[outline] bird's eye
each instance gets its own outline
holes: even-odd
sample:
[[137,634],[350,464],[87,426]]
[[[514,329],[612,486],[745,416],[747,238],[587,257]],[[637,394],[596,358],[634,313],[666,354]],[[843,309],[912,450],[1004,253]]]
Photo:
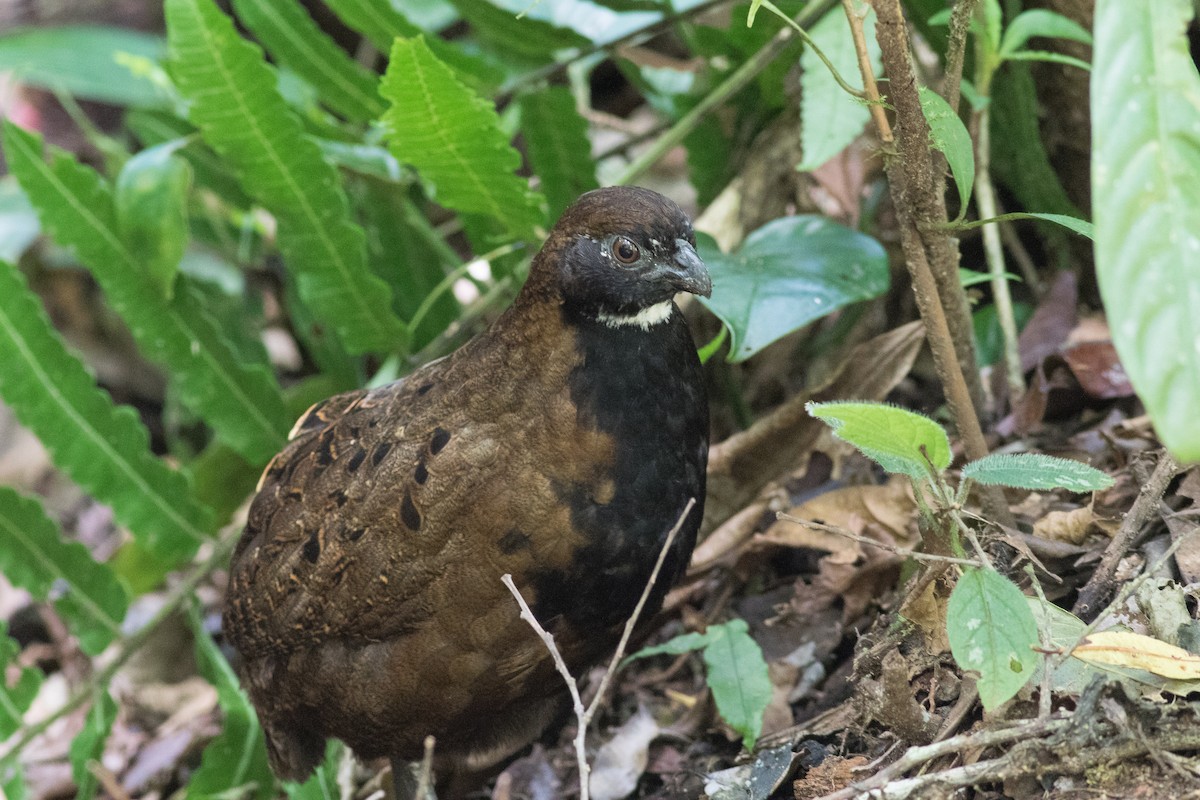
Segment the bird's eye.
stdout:
[[641,253],[638,247],[626,237],[617,237],[612,245],[612,252],[614,256],[620,263],[628,265],[637,261],[640,257]]

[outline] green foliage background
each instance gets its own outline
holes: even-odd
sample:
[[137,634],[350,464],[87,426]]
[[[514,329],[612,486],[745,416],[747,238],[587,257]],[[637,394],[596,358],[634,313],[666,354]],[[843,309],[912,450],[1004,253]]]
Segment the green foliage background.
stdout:
[[[449,351],[514,294],[546,229],[576,195],[603,183],[636,181],[655,155],[682,141],[692,185],[702,206],[718,195],[781,113],[802,115],[806,149],[834,155],[860,135],[868,117],[798,41],[777,39],[784,23],[764,12],[747,28],[748,4],[732,4],[725,16],[706,14],[716,3],[686,0],[669,9],[656,0],[430,1],[406,13],[388,0],[326,0],[325,7],[365,43],[355,59],[294,0],[234,0],[231,17],[211,0],[167,0],[165,37],[97,27],[13,30],[0,37],[0,69],[67,97],[112,103],[126,110],[119,133],[88,132],[102,160],[88,164],[8,120],[3,125],[3,150],[11,175],[0,188],[0,397],[45,444],[57,467],[113,512],[130,539],[106,564],[65,535],[37,501],[0,486],[0,564],[9,580],[53,604],[88,655],[112,647],[117,664],[141,646],[147,631],[123,628],[128,602],[184,569],[176,605],[228,557],[232,515],[304,406],[335,391],[386,380]],[[1099,0],[1097,69],[1106,89],[1093,95],[1097,183],[1125,189],[1097,195],[1097,259],[1123,357],[1173,447],[1186,458],[1200,455],[1193,399],[1200,393],[1199,270],[1187,195],[1199,185],[1197,80],[1181,32],[1192,11],[1186,0],[1152,0],[1148,15],[1122,13],[1119,0]],[[791,218],[768,223],[731,254],[708,245],[717,290],[709,306],[733,333],[736,360],[743,360],[822,314],[875,297],[887,290],[888,262],[867,221],[861,231]],[[38,230],[92,276],[141,351],[167,378],[167,397],[202,433],[168,442],[166,461],[131,408],[115,403],[54,329],[19,267]],[[1051,168],[1029,111],[1037,103],[1026,62],[1046,55],[1030,37],[1080,36],[1051,17],[1026,17],[1000,37],[1000,4],[989,1],[998,69],[992,83],[998,164],[1012,164],[1013,190],[1034,211],[1076,216]],[[254,716],[220,653],[196,622],[197,661],[218,690],[228,727],[206,752],[188,794],[214,796],[249,786],[258,797],[273,790]],[[593,69],[608,57],[662,119],[647,143],[651,156],[632,163],[594,156],[587,118]],[[38,670],[11,666],[0,689],[0,736],[22,731],[0,760],[4,787],[20,787],[20,746],[38,730],[20,725],[41,681]],[[99,753],[115,714],[105,669],[69,703],[94,709],[70,757],[83,794],[94,792],[85,763]],[[284,319],[304,351],[299,374],[277,375],[258,336],[267,320],[253,277],[277,281]],[[847,75],[854,64],[834,2],[779,3],[780,13],[811,26]],[[667,29],[695,61],[684,70],[624,58],[615,44],[643,42]],[[974,162],[951,113],[933,114],[964,197],[969,195]],[[1172,156],[1142,195],[1117,168],[1139,162],[1156,141],[1168,141]],[[940,53],[945,45],[935,3],[913,1],[909,14]],[[1161,83],[1151,54],[1159,30],[1171,32],[1172,84]],[[1122,109],[1144,100],[1158,109],[1155,126],[1124,127]],[[798,107],[789,100],[787,74],[802,63],[805,100]],[[1143,57],[1136,77],[1116,67],[1122,46]],[[474,281],[480,299],[463,305],[451,289],[460,280]],[[481,279],[467,271],[472,255],[486,257],[491,276]],[[15,643],[0,635],[0,664],[12,661]],[[451,40],[438,34],[457,21],[464,32]],[[1153,280],[1138,278],[1146,248]]]

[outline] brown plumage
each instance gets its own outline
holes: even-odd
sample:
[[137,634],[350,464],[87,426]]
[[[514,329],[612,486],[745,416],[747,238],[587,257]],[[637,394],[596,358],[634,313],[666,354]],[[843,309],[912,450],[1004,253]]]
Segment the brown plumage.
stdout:
[[314,407],[297,422],[291,441],[266,469],[233,563],[224,626],[241,659],[239,673],[260,715],[274,769],[284,778],[303,780],[320,761],[327,736],[343,739],[362,757],[420,758],[424,737],[435,735],[439,765],[480,770],[531,742],[559,710],[564,691],[543,644],[531,632],[499,577],[509,573],[576,673],[612,651],[621,627],[633,609],[669,529],[692,497],[698,500],[672,549],[651,599],[651,614],[690,556],[703,508],[708,416],[700,367],[686,324],[670,298],[680,290],[708,295],[710,278],[695,253],[691,224],[674,202],[642,188],[611,188],[588,193],[567,210],[532,263],[528,280],[511,307],[487,330],[453,353],[388,386],[338,395]]

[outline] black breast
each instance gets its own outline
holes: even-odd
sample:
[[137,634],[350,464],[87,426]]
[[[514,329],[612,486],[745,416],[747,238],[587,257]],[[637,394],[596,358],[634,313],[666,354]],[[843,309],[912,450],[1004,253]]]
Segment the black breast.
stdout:
[[621,624],[629,617],[646,584],[667,535],[692,497],[696,502],[675,540],[642,618],[656,612],[668,588],[681,576],[689,561],[703,512],[709,417],[702,371],[688,328],[677,308],[668,320],[645,331],[635,327],[611,327],[587,318],[571,320],[584,360],[570,378],[572,399],[579,410],[581,424],[610,434],[616,443],[612,480],[615,491],[609,502],[600,502],[585,485],[560,488],[571,507],[573,525],[589,542],[577,553],[572,570],[539,575],[536,617],[548,621],[558,618],[583,630],[596,631]]

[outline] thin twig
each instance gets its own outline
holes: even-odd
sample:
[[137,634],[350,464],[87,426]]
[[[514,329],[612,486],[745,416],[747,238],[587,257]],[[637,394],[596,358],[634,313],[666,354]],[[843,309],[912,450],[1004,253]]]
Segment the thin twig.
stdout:
[[436,740],[434,736],[430,735],[425,737],[424,744],[424,753],[420,766],[414,800],[424,800],[429,793],[432,781],[432,765],[434,749]]
[[956,754],[968,749],[984,748],[1060,732],[1070,725],[1070,718],[1057,717],[1046,720],[1032,720],[999,730],[989,730],[952,737],[930,745],[910,747],[899,759],[864,781],[856,782],[839,791],[823,796],[818,800],[848,800],[864,795],[875,797],[879,790],[914,768],[945,755]]
[[831,533],[859,543],[869,545],[894,554],[903,558],[911,558],[917,561],[935,563],[942,563],[976,567],[984,567],[983,563],[977,560],[925,553],[864,537],[846,529],[796,517],[783,512],[776,512],[776,518],[798,524],[811,529]]
[[1117,533],[1108,544],[1100,561],[1088,582],[1081,591],[1073,609],[1074,614],[1087,618],[1094,607],[1112,591],[1116,569],[1132,543],[1142,531],[1155,511],[1169,483],[1180,470],[1180,466],[1170,454],[1164,449],[1151,476],[1143,486]]
[[863,17],[855,11],[852,0],[843,0],[843,7],[850,26],[861,75],[864,83],[864,92],[881,141],[887,146],[892,145],[894,138],[878,88],[867,47],[863,25]]
[[0,756],[0,761],[7,759],[49,728],[55,721],[78,708],[95,696],[98,688],[106,686],[125,663],[149,638],[160,626],[194,596],[196,588],[216,570],[226,564],[233,549],[240,537],[240,527],[234,526],[225,538],[215,541],[212,553],[187,576],[164,600],[162,605],[150,620],[136,631],[120,641],[112,660],[71,695],[64,704],[39,721],[25,726],[14,733],[9,745]]
[[668,533],[645,587],[631,615],[627,621],[618,645],[590,704],[585,708],[583,704],[576,679],[572,675],[555,643],[554,638],[538,621],[509,574],[502,575],[501,580],[513,595],[521,609],[521,616],[542,640],[550,654],[556,668],[565,681],[572,700],[577,722],[577,729],[574,744],[579,773],[580,791],[580,800],[589,800],[588,776],[590,771],[586,753],[586,731],[624,654],[625,649],[654,586],[666,557],[676,537],[696,503],[695,498],[690,498],[675,524]]

